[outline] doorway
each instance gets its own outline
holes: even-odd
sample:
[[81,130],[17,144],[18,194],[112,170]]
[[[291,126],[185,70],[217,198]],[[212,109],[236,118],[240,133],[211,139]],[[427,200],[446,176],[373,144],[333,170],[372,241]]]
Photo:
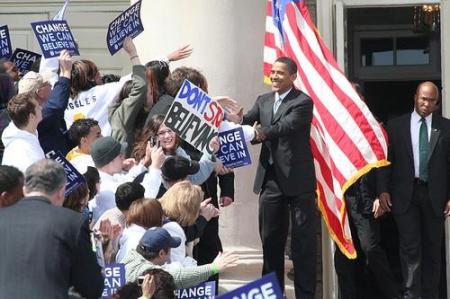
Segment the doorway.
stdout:
[[[439,15],[434,15],[425,22],[417,19],[423,17],[422,6],[384,7],[357,7],[344,9],[345,28],[345,46],[347,50],[344,55],[346,71],[350,80],[359,84],[362,88],[369,108],[380,122],[385,123],[395,117],[412,111],[415,91],[418,84],[424,81],[432,81],[440,88],[442,87],[441,76],[441,44],[439,28]],[[394,273],[399,282],[402,281],[398,251],[398,236],[396,226],[391,215],[381,219],[382,242]],[[441,271],[440,298],[447,298],[446,268],[442,266]],[[363,287],[371,288],[371,293],[376,299],[381,293],[377,286],[369,283]],[[443,242],[442,255],[442,265],[446,265],[445,242]],[[370,273],[367,273],[367,281],[371,281]]]

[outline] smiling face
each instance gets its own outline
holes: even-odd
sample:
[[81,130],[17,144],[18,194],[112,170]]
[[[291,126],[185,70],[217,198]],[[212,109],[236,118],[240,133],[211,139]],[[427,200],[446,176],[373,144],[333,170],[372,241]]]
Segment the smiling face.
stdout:
[[271,81],[272,91],[278,92],[278,94],[282,94],[289,90],[293,85],[294,82],[296,78],[296,74],[290,74],[288,70],[288,68],[286,64],[281,62],[275,62],[272,67],[271,73],[270,76]]
[[163,123],[164,124],[161,124],[157,132],[157,141],[159,141],[160,145],[164,151],[165,152],[171,152],[175,150],[177,145],[177,141],[176,134]]

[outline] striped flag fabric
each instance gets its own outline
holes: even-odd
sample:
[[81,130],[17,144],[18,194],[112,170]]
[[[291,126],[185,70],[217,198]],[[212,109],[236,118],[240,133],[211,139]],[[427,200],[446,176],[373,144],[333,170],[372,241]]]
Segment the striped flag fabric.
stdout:
[[387,156],[387,142],[380,125],[360,98],[338,65],[333,55],[321,38],[311,19],[305,0],[268,0],[267,9],[264,55],[264,68],[265,82],[270,83],[269,76],[273,62],[280,56],[288,56],[298,64],[298,73],[295,83],[296,87],[310,96],[314,103],[314,107],[310,141],[313,154],[317,181],[318,204],[331,236],[341,251],[349,258],[356,258],[356,252],[352,241],[343,194],[351,184],[373,168],[388,165]]

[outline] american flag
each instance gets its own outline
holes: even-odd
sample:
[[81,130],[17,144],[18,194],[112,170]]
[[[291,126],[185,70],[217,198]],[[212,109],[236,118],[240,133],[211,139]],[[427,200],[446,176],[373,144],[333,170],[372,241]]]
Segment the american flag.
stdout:
[[313,154],[317,181],[318,204],[331,236],[343,253],[350,258],[355,258],[356,254],[351,237],[343,195],[348,187],[364,174],[373,168],[387,165],[387,143],[380,125],[354,90],[351,84],[340,69],[331,52],[325,45],[313,23],[304,0],[268,0],[267,11],[264,56],[264,68],[265,82],[269,83],[270,68],[277,57],[287,56],[295,60],[299,68],[295,86],[310,96],[314,103],[314,109],[310,140]]

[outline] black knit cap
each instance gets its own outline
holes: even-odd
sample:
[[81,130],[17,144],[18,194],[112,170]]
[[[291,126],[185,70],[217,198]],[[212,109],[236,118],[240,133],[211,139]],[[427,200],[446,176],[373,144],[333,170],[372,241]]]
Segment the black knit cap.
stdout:
[[189,175],[192,175],[198,172],[200,168],[198,162],[189,160],[189,159],[179,156],[171,156],[166,159],[161,168],[162,175],[165,180],[170,181],[174,181],[178,180],[183,179]]
[[126,144],[122,144],[117,141],[112,137],[108,136],[109,137],[102,137],[98,139],[92,144],[91,149],[91,155],[95,165],[98,168],[102,167],[108,164],[112,161],[118,156],[122,153],[124,153],[127,146]]

